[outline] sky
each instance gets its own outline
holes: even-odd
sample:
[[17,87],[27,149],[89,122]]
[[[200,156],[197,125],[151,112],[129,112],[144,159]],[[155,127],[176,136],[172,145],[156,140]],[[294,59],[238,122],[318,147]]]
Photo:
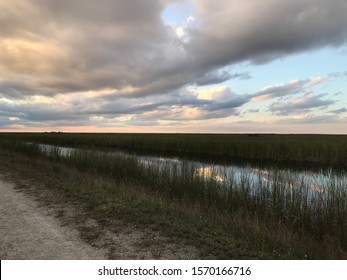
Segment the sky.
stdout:
[[347,134],[347,0],[341,0],[156,0],[0,0],[0,131],[123,132],[174,133],[308,133]]

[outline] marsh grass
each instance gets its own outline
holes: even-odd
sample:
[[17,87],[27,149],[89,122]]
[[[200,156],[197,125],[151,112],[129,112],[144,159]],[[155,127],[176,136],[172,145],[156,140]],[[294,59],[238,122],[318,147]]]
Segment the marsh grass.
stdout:
[[129,134],[125,134],[57,133],[1,133],[2,138],[31,142],[51,144],[58,146],[95,148],[124,150],[141,154],[172,156],[183,157],[198,160],[202,160],[240,163],[252,161],[261,164],[277,164],[308,167],[317,166],[347,167],[347,136],[343,135],[287,135],[265,134]]
[[[113,188],[111,184],[102,182],[111,181],[129,188],[136,186],[141,186],[146,197],[155,197],[155,202],[150,199],[140,202],[132,192],[124,192],[122,198],[134,202],[132,216],[136,215],[135,211],[147,211],[146,218],[148,223],[153,223],[153,219],[158,219],[156,212],[164,213],[169,210],[166,205],[168,202],[183,206],[191,211],[210,216],[209,221],[214,220],[223,221],[223,226],[235,236],[267,251],[273,251],[277,258],[291,258],[299,255],[303,256],[307,255],[311,258],[322,258],[328,249],[333,251],[328,254],[336,256],[336,252],[347,252],[347,187],[346,182],[333,173],[328,173],[330,179],[320,182],[318,186],[313,187],[297,174],[284,171],[276,170],[269,174],[267,180],[260,180],[260,173],[245,172],[238,176],[224,176],[224,180],[219,181],[214,174],[220,173],[212,169],[208,177],[202,172],[197,172],[197,167],[185,161],[182,165],[163,165],[159,166],[142,163],[134,157],[108,154],[95,151],[77,150],[66,156],[61,156],[58,150],[53,150],[46,154],[35,145],[29,145],[18,142],[12,143],[0,140],[2,149],[11,150],[39,160],[51,161],[56,165],[64,166],[83,174],[88,174],[88,178],[98,178],[98,180],[84,181],[69,188],[69,195],[86,197],[90,210],[113,204],[118,190]],[[118,211],[123,203],[118,201]],[[321,249],[316,248],[318,243],[322,245]],[[289,243],[284,245],[284,240]],[[169,226],[162,222],[164,226]]]
[[[198,204],[202,207],[216,213],[225,211],[229,213],[237,212],[256,213],[258,218],[272,221],[301,234],[309,234],[322,242],[326,239],[332,239],[342,248],[347,249],[347,198],[346,184],[331,174],[330,179],[317,190],[313,188],[301,178],[296,177],[286,172],[275,171],[271,181],[264,182],[260,180],[253,180],[256,174],[244,173],[239,177],[220,182],[213,179],[213,174],[207,178],[202,174],[196,174],[196,165],[185,162],[180,166],[171,166],[161,167],[152,165],[144,166],[132,157],[108,156],[103,154],[82,152],[65,159],[68,164],[73,161],[73,166],[78,168],[82,162],[82,171],[93,172],[99,176],[111,177],[122,182],[138,183],[146,186],[151,191],[165,196],[173,200],[180,200],[188,204]],[[74,162],[77,157],[80,163]]]

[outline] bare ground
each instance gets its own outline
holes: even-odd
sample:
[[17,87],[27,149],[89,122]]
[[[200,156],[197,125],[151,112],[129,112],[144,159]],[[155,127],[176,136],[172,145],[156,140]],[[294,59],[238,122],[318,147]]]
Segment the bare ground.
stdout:
[[107,226],[99,223],[93,219],[84,215],[83,211],[77,207],[63,202],[57,198],[57,194],[34,185],[28,181],[24,182],[17,179],[13,180],[6,176],[0,174],[0,259],[105,259],[198,259],[198,250],[190,246],[174,243],[168,238],[150,230],[137,229],[135,225],[116,220],[107,222]]

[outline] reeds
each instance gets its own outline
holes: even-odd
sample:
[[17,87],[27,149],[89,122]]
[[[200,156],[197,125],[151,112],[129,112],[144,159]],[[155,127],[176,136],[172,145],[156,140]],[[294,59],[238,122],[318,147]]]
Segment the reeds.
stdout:
[[347,250],[347,181],[345,176],[336,174],[331,170],[326,172],[324,181],[317,178],[316,182],[309,182],[298,172],[292,172],[274,169],[270,171],[265,175],[253,169],[248,172],[244,171],[240,174],[233,172],[227,174],[219,168],[202,169],[198,166],[186,161],[182,164],[162,163],[158,165],[142,162],[135,157],[88,150],[77,150],[62,157],[58,149],[45,152],[36,145],[30,145],[19,142],[0,141],[0,146],[5,149],[21,153],[33,158],[47,157],[51,160],[63,164],[79,171],[94,174],[98,177],[104,178],[131,185],[140,184],[150,192],[160,195],[172,201],[176,200],[185,205],[195,207],[196,205],[216,215],[221,215],[237,213],[244,213],[248,216],[254,216],[254,220],[261,220],[273,227],[279,226],[296,233],[300,236],[307,235],[321,242],[333,242],[338,247]]
[[263,163],[267,161],[284,164],[292,164],[296,165],[299,163],[307,167],[313,164],[318,165],[329,165],[342,166],[346,167],[347,163],[347,136],[343,135],[286,135],[264,134],[239,134],[235,135],[221,134],[88,134],[43,133],[2,133],[2,138],[49,144],[60,146],[127,150],[127,151],[139,153],[182,157],[203,160],[227,162],[236,162],[253,161]]
[[[255,170],[238,174],[232,173],[219,178],[224,171],[212,168],[203,170],[189,161],[182,164],[162,163],[158,165],[147,163],[141,163],[136,157],[83,150],[77,150],[64,157],[59,155],[59,151],[53,149],[47,154],[51,159],[62,163],[83,172],[107,178],[120,182],[136,183],[146,186],[149,191],[158,193],[173,200],[178,200],[189,205],[199,204],[200,206],[216,213],[226,213],[244,212],[272,223],[279,223],[289,229],[300,234],[309,234],[317,240],[331,239],[343,248],[347,250],[347,190],[346,177],[336,175],[331,170],[325,180],[314,182],[306,182],[305,178],[297,172],[274,170],[268,173],[266,178]],[[31,156],[37,156],[40,152],[36,146],[16,143],[13,147],[16,151]],[[40,156],[45,156],[43,151]]]

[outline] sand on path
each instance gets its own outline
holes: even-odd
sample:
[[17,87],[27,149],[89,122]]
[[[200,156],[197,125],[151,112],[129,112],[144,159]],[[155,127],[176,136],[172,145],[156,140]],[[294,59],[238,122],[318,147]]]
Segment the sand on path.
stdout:
[[15,259],[42,259],[46,260],[53,259],[66,259],[70,260],[75,259],[79,259],[83,260],[90,259],[105,259],[107,258],[102,251],[89,245],[80,238],[78,231],[69,227],[63,227],[55,217],[47,214],[44,208],[38,206],[38,202],[29,197],[19,189],[16,188],[15,184],[4,181],[0,176],[0,259],[4,260]]

